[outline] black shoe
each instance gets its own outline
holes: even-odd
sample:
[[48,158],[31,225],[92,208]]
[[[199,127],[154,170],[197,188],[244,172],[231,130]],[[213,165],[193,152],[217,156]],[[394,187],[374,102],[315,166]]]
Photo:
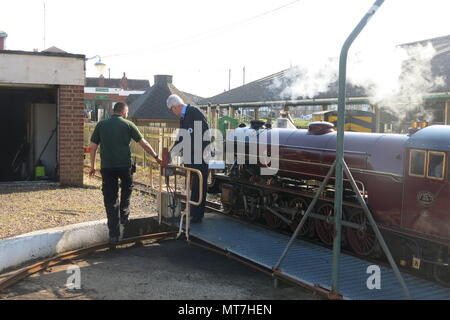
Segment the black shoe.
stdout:
[[122,217],[121,215],[120,220],[120,224],[126,226],[124,225],[128,224],[129,220],[128,217]]
[[202,218],[200,217],[191,217],[190,222],[191,223],[200,223],[202,222]]
[[119,237],[118,236],[116,237],[110,237],[109,240],[109,244],[112,245],[117,245],[119,241]]

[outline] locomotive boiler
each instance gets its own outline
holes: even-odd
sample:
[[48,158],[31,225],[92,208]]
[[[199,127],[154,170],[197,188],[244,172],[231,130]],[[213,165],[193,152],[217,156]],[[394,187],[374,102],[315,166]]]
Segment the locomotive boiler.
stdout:
[[[351,132],[345,132],[344,157],[373,216],[397,262],[402,266],[426,275],[445,285],[450,285],[450,176],[448,166],[450,151],[450,126],[434,125],[406,135]],[[251,128],[239,128],[228,138],[227,145],[233,145],[232,155],[234,162],[225,174],[214,174],[210,191],[221,193],[221,200],[225,212],[240,215],[251,221],[265,222],[270,228],[294,231],[335,159],[336,133],[333,124],[326,122],[312,122],[307,129],[272,129],[264,127],[262,122],[254,121]],[[343,219],[343,246],[360,256],[381,258],[382,251],[348,181],[344,180]],[[332,245],[334,233],[334,183],[332,178],[321,195],[317,204],[300,232],[301,237],[317,240],[328,246]],[[261,174],[261,170],[277,162],[275,174]],[[269,157],[272,162],[256,161],[255,150]],[[255,139],[264,134],[266,139]]]

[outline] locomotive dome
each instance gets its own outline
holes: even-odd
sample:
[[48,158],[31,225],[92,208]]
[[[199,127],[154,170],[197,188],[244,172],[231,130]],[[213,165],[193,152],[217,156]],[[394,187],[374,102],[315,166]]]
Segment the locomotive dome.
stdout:
[[450,151],[450,126],[444,125],[431,125],[433,126],[426,127],[420,130],[415,133],[407,140],[405,144],[406,148],[419,149],[435,150],[446,151]]

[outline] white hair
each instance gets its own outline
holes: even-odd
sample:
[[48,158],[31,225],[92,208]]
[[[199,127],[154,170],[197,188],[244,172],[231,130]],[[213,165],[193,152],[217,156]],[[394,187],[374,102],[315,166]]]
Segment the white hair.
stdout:
[[169,96],[167,100],[167,107],[170,108],[173,106],[182,105],[184,105],[185,104],[183,100],[178,95],[174,94],[173,94]]

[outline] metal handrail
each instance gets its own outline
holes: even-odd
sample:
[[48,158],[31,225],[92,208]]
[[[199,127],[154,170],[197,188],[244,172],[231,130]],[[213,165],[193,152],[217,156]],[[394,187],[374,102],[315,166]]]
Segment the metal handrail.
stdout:
[[[201,171],[197,169],[181,166],[171,165],[171,168],[180,169],[186,171],[186,210],[182,215],[180,221],[179,231],[177,235],[177,239],[182,233],[183,227],[183,218],[186,217],[186,230],[185,232],[187,240],[189,240],[190,216],[190,205],[199,206],[203,201],[203,175]],[[199,181],[199,197],[197,201],[190,200],[191,190],[191,173],[197,174]],[[162,171],[161,169],[159,184],[159,190],[160,198],[161,200],[162,188]],[[162,221],[162,212],[161,207],[158,213],[159,217],[159,225]],[[177,171],[175,169],[175,176]]]

